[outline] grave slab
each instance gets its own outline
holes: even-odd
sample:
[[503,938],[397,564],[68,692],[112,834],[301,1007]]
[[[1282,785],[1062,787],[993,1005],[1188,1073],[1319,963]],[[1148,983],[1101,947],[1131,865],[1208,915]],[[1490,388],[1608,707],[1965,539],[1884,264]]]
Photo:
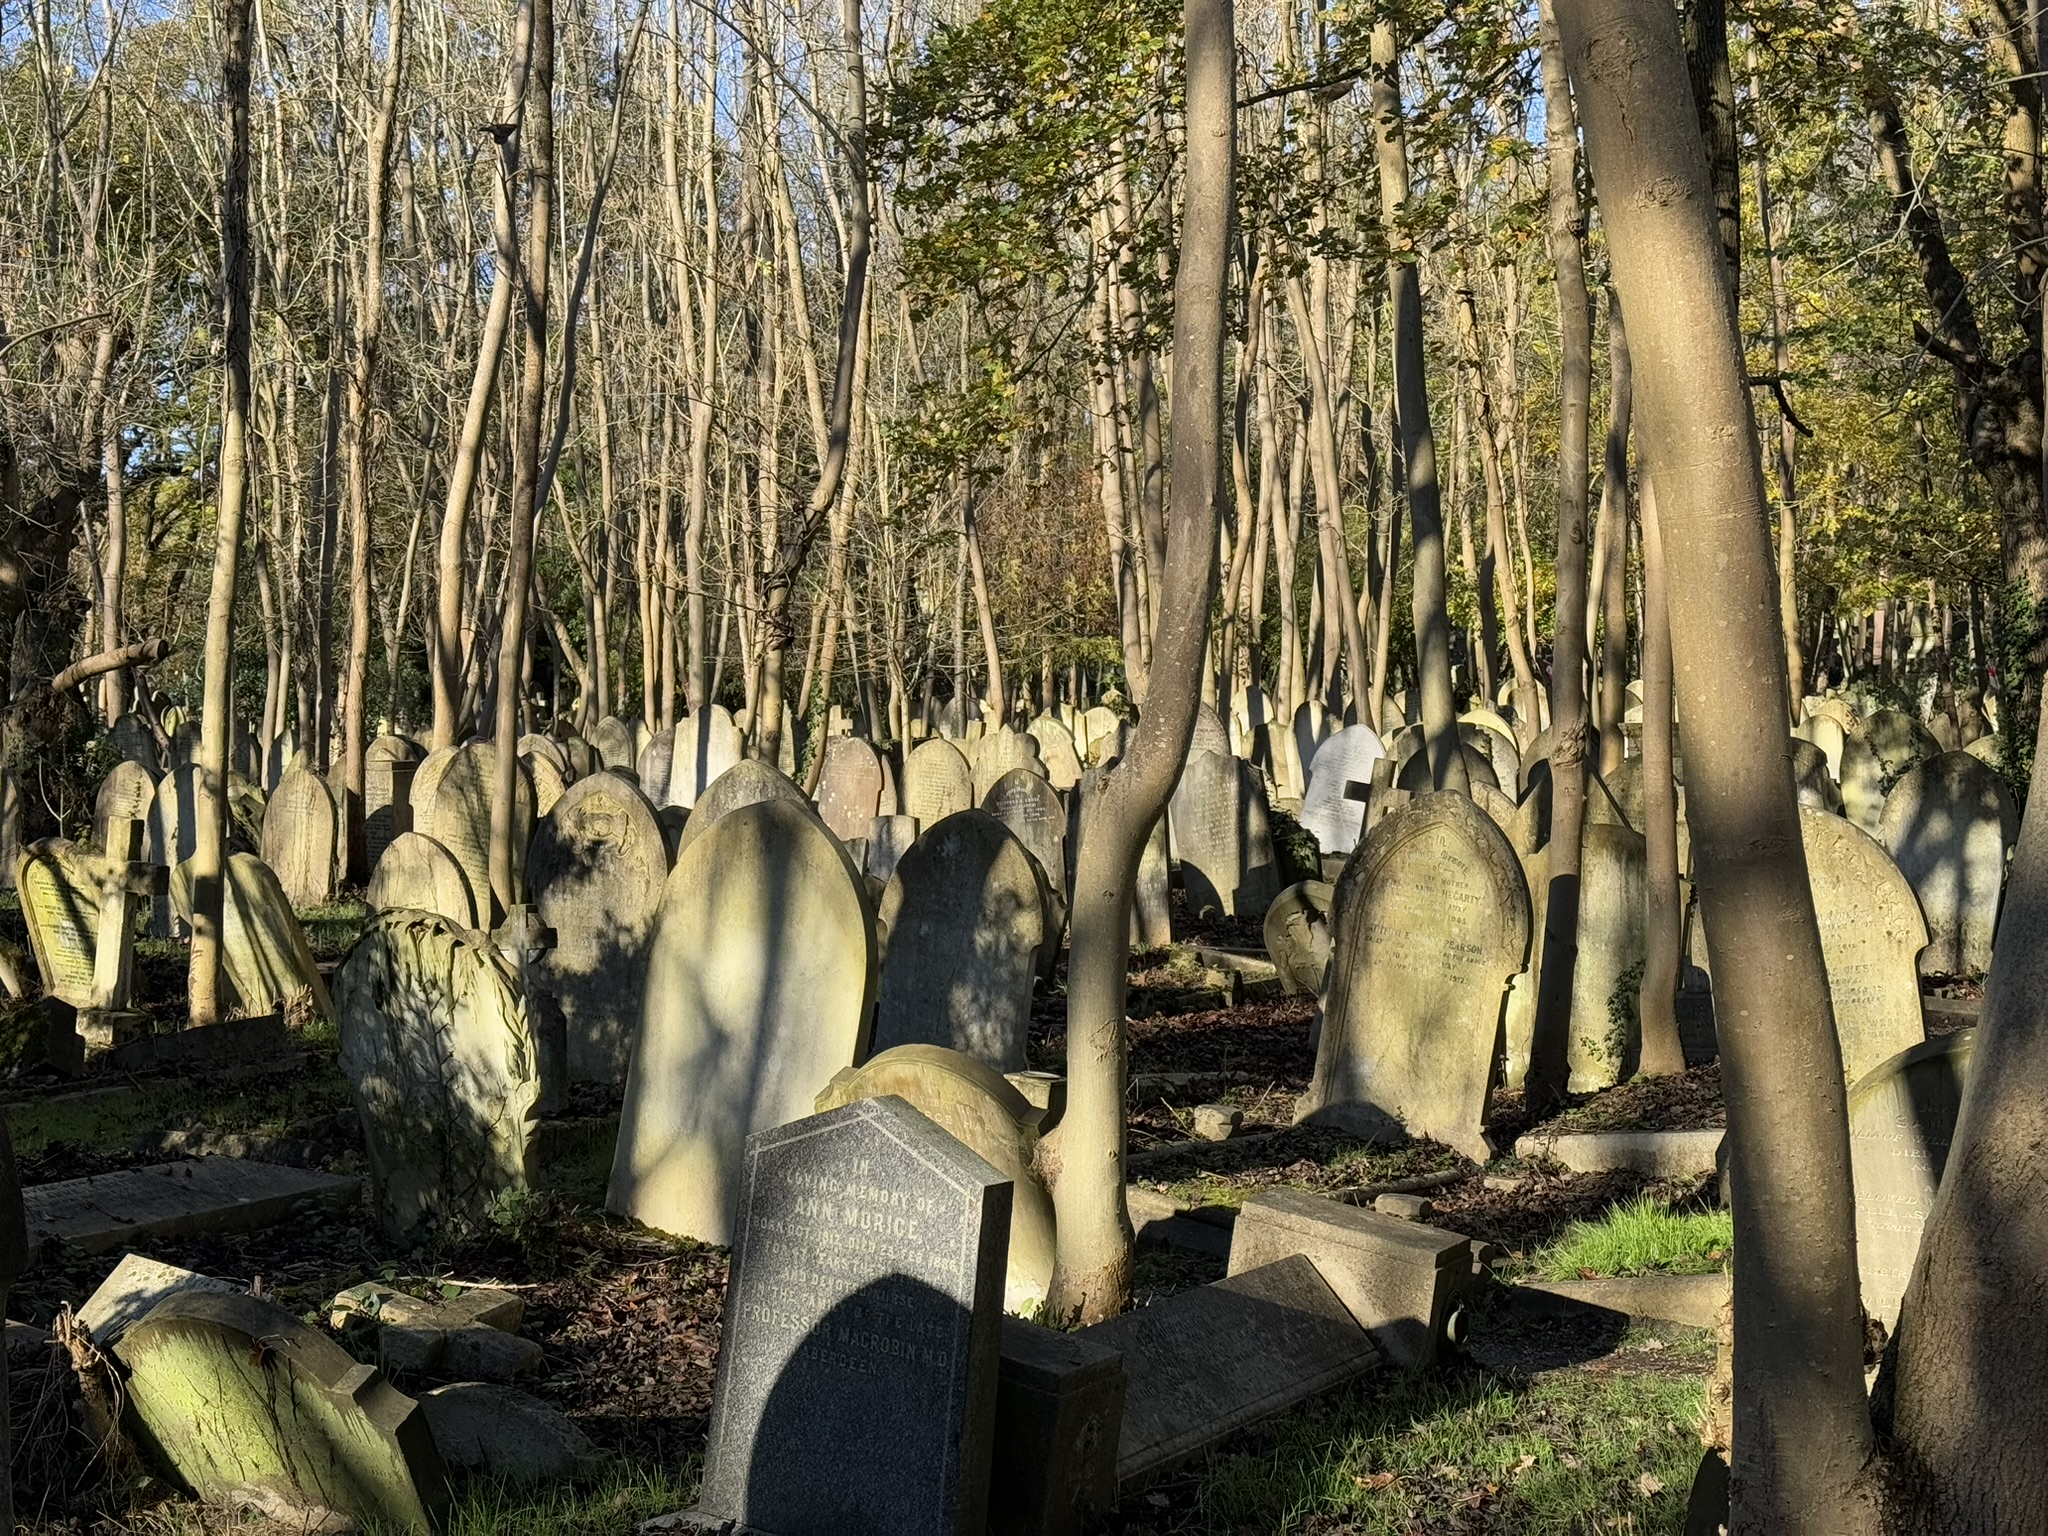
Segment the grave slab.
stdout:
[[1517,1139],[1514,1154],[1521,1159],[1547,1157],[1576,1172],[1628,1171],[1661,1178],[1685,1177],[1713,1172],[1724,1132],[1719,1128],[1687,1131],[1633,1131],[1563,1134],[1532,1133]]
[[1096,1528],[1115,1501],[1116,1451],[1123,1413],[1124,1385],[1121,1356],[1075,1334],[1058,1332],[1006,1316],[1003,1320],[994,1453],[990,1482],[989,1536],[1076,1536]]
[[252,1231],[286,1220],[305,1201],[332,1213],[356,1204],[360,1197],[360,1179],[229,1158],[207,1158],[189,1162],[158,1165],[30,1187],[22,1192],[32,1251],[59,1242],[90,1255],[157,1238]]

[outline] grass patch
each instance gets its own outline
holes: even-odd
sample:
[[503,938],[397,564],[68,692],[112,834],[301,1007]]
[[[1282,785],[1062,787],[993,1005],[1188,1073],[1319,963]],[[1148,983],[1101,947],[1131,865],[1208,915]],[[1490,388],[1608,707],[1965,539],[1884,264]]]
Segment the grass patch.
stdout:
[[1644,1196],[1613,1210],[1597,1222],[1574,1222],[1557,1241],[1537,1256],[1537,1266],[1547,1279],[1564,1281],[1592,1275],[1621,1276],[1654,1273],[1699,1274],[1719,1270],[1732,1251],[1732,1214],[1726,1210],[1675,1211],[1651,1197]]
[[40,1101],[27,1099],[7,1107],[7,1127],[18,1157],[35,1157],[58,1142],[106,1155],[125,1151],[142,1131],[164,1129],[207,1129],[248,1134],[285,1135],[312,1122],[330,1119],[352,1103],[345,1078],[331,1060],[322,1060],[309,1071],[216,1097],[201,1091],[190,1079],[169,1079],[132,1092]]
[[360,901],[342,900],[302,909],[297,914],[315,960],[338,959],[345,955],[362,932],[370,916],[370,909]]
[[1167,1529],[1188,1536],[1344,1531],[1349,1536],[1403,1536],[1416,1531],[1481,1531],[1547,1536],[1626,1531],[1638,1536],[1679,1533],[1700,1449],[1695,1429],[1704,1389],[1700,1377],[1662,1372],[1555,1372],[1524,1383],[1469,1370],[1456,1375],[1370,1382],[1327,1404],[1279,1421],[1262,1448],[1213,1459],[1191,1489],[1168,1493],[1178,1511]]
[[529,1491],[475,1483],[457,1497],[445,1526],[446,1536],[611,1536],[632,1530],[642,1521],[685,1507],[694,1500],[701,1475],[701,1458],[694,1457],[680,1470],[635,1463],[616,1463],[604,1478],[582,1488]]

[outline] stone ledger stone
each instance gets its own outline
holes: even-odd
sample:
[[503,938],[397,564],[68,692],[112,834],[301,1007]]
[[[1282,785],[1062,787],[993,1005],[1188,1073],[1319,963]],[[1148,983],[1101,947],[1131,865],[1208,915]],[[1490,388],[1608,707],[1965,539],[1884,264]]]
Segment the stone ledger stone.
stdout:
[[984,1530],[999,1357],[1000,1301],[1011,1186],[992,1167],[897,1098],[870,1099],[749,1137],[745,1151],[716,1389],[698,1516],[761,1532],[834,1532],[849,1536],[977,1536]]
[[875,933],[860,875],[838,842],[806,808],[771,799],[731,811],[681,854],[668,879],[652,937],[644,1005],[630,1069],[607,1202],[610,1209],[665,1232],[728,1243],[739,1200],[742,1154],[747,1136],[805,1116],[833,1075],[867,1056],[877,960]]
[[89,1255],[157,1239],[257,1230],[286,1220],[304,1205],[331,1212],[357,1204],[359,1179],[229,1157],[210,1157],[125,1170],[35,1186],[23,1192],[23,1208],[31,1243],[37,1249],[58,1243]]
[[1530,906],[1522,871],[1504,835],[1468,798],[1453,793],[1422,796],[1379,822],[1349,862],[1336,889],[1332,967],[1314,1077],[1297,1108],[1298,1119],[1333,1124],[1376,1139],[1431,1137],[1483,1163],[1493,1155],[1483,1127],[1509,979],[1522,970],[1529,948]]

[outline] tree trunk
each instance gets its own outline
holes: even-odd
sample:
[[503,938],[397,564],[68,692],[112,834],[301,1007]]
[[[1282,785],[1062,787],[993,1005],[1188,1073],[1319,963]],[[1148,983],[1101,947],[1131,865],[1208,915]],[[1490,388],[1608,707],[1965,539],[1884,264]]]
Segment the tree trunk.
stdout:
[[[122,612],[127,552],[124,445],[120,430],[118,396],[110,392],[105,403],[101,439],[106,504],[107,540],[103,560],[101,600],[101,646],[110,650],[121,645],[123,634]],[[109,726],[128,709],[128,680],[125,671],[117,670],[106,675],[102,684],[102,714]]]
[[1591,376],[1591,314],[1582,251],[1587,217],[1578,193],[1579,132],[1552,0],[1541,0],[1540,47],[1545,96],[1550,250],[1555,264],[1561,340],[1559,462],[1555,611],[1550,686],[1552,816],[1548,860],[1549,888],[1530,1061],[1525,1086],[1531,1105],[1547,1106],[1562,1099],[1568,1078],[1567,1055],[1576,957],[1584,810],[1587,721],[1584,677],[1588,558],[1586,527]]
[[234,731],[233,622],[241,538],[248,491],[248,418],[251,390],[250,240],[248,218],[252,0],[221,0],[220,25],[225,152],[220,208],[224,319],[224,410],[215,547],[206,623],[201,737],[194,795],[195,844],[191,864],[191,939],[188,976],[189,1022],[196,1026],[215,1024],[224,1016],[220,992],[228,804],[226,778]]
[[[1779,493],[1778,572],[1781,617],[1790,683],[1791,724],[1797,725],[1805,691],[1805,669],[1801,653],[1797,595],[1798,521],[1796,499],[1797,434],[1791,414],[1780,403],[1776,464]],[[1791,312],[1787,271],[1782,246],[1786,231],[1779,227],[1779,214],[1772,199],[1765,142],[1759,133],[1755,162],[1759,222],[1771,285],[1771,328],[1774,369],[1780,390],[1789,391]],[[1752,68],[1751,100],[1762,103],[1761,83]]]
[[1645,475],[1640,498],[1644,568],[1642,627],[1642,763],[1646,850],[1646,944],[1644,970],[1639,990],[1640,1071],[1651,1076],[1680,1073],[1686,1068],[1674,1003],[1680,980],[1680,901],[1672,707],[1672,658],[1667,585],[1654,483]]
[[1604,778],[1615,773],[1623,760],[1622,720],[1626,708],[1627,630],[1625,585],[1629,520],[1629,441],[1632,385],[1629,354],[1619,298],[1610,292],[1608,323],[1610,366],[1610,423],[1606,443],[1593,592],[1601,613],[1596,724],[1599,740],[1599,767]]
[[1764,489],[1746,388],[1746,370],[1700,137],[1688,112],[1684,55],[1673,11],[1660,0],[1565,0],[1557,9],[1619,291],[1629,314],[1640,390],[1638,433],[1658,488],[1667,581],[1683,598],[1670,615],[1681,718],[1686,722],[1689,817],[1716,994],[1735,1192],[1735,1330],[1731,1530],[1864,1533],[1876,1529],[1869,1474],[1873,1440],[1862,1375],[1863,1329],[1853,1223],[1845,1087],[1785,737],[1787,675],[1778,625]]
[[1125,1008],[1130,916],[1139,857],[1176,784],[1192,738],[1217,575],[1217,532],[1224,481],[1222,370],[1232,214],[1235,202],[1235,50],[1232,0],[1186,0],[1186,172],[1174,305],[1170,505],[1148,700],[1128,752],[1083,808],[1074,879],[1068,989],[1068,1101],[1060,1135],[1062,1175],[1055,1187],[1059,1240],[1048,1310],[1091,1321],[1119,1311],[1128,1301],[1133,1236],[1124,1199]]

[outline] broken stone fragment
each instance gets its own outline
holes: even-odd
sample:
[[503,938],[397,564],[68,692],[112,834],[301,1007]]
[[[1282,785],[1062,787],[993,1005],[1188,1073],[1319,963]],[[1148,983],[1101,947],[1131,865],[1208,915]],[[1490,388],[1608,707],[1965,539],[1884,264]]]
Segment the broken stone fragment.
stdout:
[[445,1463],[453,1472],[526,1486],[581,1480],[597,1473],[604,1455],[566,1416],[531,1395],[506,1386],[463,1381],[424,1393],[419,1400]]
[[1243,1120],[1243,1110],[1214,1103],[1197,1106],[1193,1112],[1193,1135],[1200,1140],[1218,1142],[1226,1140],[1236,1133]]
[[383,1369],[393,1374],[428,1374],[451,1380],[503,1382],[544,1369],[542,1347],[514,1332],[523,1318],[523,1301],[517,1292],[489,1287],[472,1287],[451,1298],[429,1301],[371,1282],[343,1291],[333,1301],[329,1324],[342,1328],[355,1318],[378,1324],[378,1348]]

